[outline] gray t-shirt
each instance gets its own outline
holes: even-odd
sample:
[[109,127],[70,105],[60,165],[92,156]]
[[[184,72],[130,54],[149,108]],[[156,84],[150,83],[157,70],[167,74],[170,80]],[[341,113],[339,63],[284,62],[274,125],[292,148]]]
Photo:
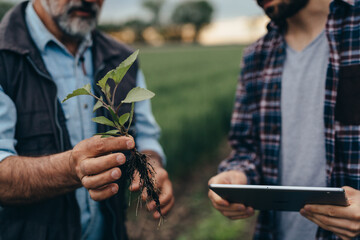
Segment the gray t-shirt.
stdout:
[[[281,99],[282,129],[281,166],[280,164],[281,180],[281,185],[300,186],[326,186],[326,162],[325,151],[324,122],[323,118],[324,112],[325,82],[329,56],[329,45],[324,31],[304,49],[300,53],[287,46],[286,57],[282,78]],[[315,239],[317,225],[303,217],[297,212],[280,212],[280,239],[291,240]]]

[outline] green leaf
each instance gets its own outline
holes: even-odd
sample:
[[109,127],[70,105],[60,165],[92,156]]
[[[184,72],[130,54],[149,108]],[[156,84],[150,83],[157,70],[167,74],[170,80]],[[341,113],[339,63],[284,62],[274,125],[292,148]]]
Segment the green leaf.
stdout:
[[105,88],[105,92],[103,93],[105,93],[107,98],[110,99],[111,99],[111,95],[110,91],[111,89],[109,85],[110,84],[106,84]]
[[91,91],[91,84],[88,84],[83,87],[75,90],[70,94],[68,94],[66,98],[62,101],[62,103],[71,98],[76,96],[83,95],[90,95]]
[[87,84],[82,88],[84,89],[88,92],[90,93],[91,91],[91,84]]
[[111,135],[102,135],[101,138],[107,138],[111,137]]
[[97,123],[113,127],[115,127],[115,124],[110,120],[103,116],[99,116],[101,117],[92,118],[92,121]]
[[112,130],[108,131],[104,133],[97,133],[93,135],[104,135],[117,136],[121,136],[123,135],[119,134],[119,130]]
[[120,64],[117,68],[110,71],[99,81],[98,81],[97,85],[100,86],[101,90],[106,94],[106,85],[109,78],[113,79],[116,84],[119,84],[129,69],[136,60],[137,56],[138,56],[139,50],[137,50],[125,60],[121,63]]
[[136,60],[139,53],[139,50],[137,50],[119,65],[115,70],[114,75],[111,76],[111,77],[117,85],[118,84],[119,84],[129,69]]
[[131,108],[130,117],[129,124],[127,130],[128,133],[133,119],[134,111],[134,107],[135,103],[132,103]]
[[138,87],[134,88],[128,93],[126,97],[122,102],[123,103],[130,103],[137,102],[149,99],[155,96],[156,95],[152,92],[146,89]]
[[[98,101],[97,102],[94,107],[93,109],[93,113],[94,112],[100,108],[104,106],[102,102],[100,100]],[[100,99],[103,100],[103,98],[104,97],[100,96]]]
[[110,134],[119,135],[118,132],[119,134],[119,130],[115,129],[117,130],[111,130],[106,132],[105,134],[109,134],[112,135]]
[[124,114],[121,116],[120,116],[119,120],[119,124],[122,126],[128,121],[130,117],[130,113],[126,113]]
[[105,87],[109,78],[113,78],[112,77],[114,73],[114,69],[112,70],[110,70],[102,79],[98,81],[97,85],[100,86],[101,90],[105,93]]

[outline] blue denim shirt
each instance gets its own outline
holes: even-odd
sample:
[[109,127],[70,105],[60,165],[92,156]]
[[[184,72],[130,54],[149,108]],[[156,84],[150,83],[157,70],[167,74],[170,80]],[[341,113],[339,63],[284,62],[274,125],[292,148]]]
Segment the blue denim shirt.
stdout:
[[[91,53],[92,42],[90,33],[81,44],[75,56],[70,53],[63,44],[58,41],[45,27],[33,8],[32,4],[28,4],[26,11],[26,20],[30,34],[38,48],[49,72],[57,86],[59,100],[64,99],[70,92],[87,84],[93,82],[93,75],[92,52]],[[80,96],[61,104],[65,114],[67,127],[69,131],[71,142],[73,146],[82,140],[93,136],[96,132],[96,124],[90,120],[94,115],[93,110],[94,100],[88,96]],[[158,141],[160,134],[160,129],[153,116],[151,109],[150,101],[143,101],[135,104],[135,112],[136,116],[135,129],[137,135],[135,140],[139,151],[144,150],[152,150],[158,153],[162,158],[165,164],[165,158],[163,150]],[[17,141],[14,139],[16,119],[16,109],[14,104],[10,98],[4,93],[0,85],[0,161],[9,156],[16,155],[15,145]],[[102,235],[103,217],[99,209],[98,203],[92,200],[85,188],[80,188],[76,191],[76,195],[81,211],[82,239],[93,240],[100,239]],[[137,86],[146,88],[144,76],[139,70],[137,81]]]

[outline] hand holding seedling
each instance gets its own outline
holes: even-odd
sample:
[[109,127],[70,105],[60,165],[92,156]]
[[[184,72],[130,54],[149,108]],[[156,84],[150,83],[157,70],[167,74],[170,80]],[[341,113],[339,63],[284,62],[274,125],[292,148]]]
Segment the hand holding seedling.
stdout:
[[119,166],[124,164],[126,160],[124,154],[120,153],[111,153],[115,152],[133,149],[135,144],[131,137],[105,138],[101,138],[100,136],[96,136],[89,139],[84,140],[77,144],[71,152],[70,163],[75,171],[76,175],[86,189],[88,189],[91,198],[97,201],[102,201],[114,195],[118,192],[119,186],[113,182],[117,180],[121,177],[122,173]]
[[[139,190],[146,193],[148,202],[154,202],[156,210],[159,216],[162,216],[161,208],[159,198],[160,191],[157,187],[155,168],[150,164],[148,156],[137,151],[132,140],[130,147],[125,143],[129,141],[129,131],[133,120],[134,110],[134,103],[152,98],[155,94],[145,89],[137,87],[130,90],[125,98],[116,106],[116,96],[117,90],[123,78],[137,58],[138,51],[136,51],[124,61],[115,69],[108,72],[97,84],[100,88],[103,94],[99,96],[94,95],[91,90],[91,83],[74,91],[65,98],[63,102],[73,97],[81,95],[89,95],[95,98],[97,102],[94,107],[94,111],[100,108],[105,108],[110,112],[111,120],[102,115],[91,120],[97,123],[109,126],[114,129],[104,133],[99,133],[102,137],[94,137],[83,142],[74,148],[72,155],[72,162],[74,162],[77,176],[80,178],[84,187],[88,188],[91,196],[95,200],[100,200],[108,198],[117,192],[118,186],[115,182],[122,174],[118,166],[124,164],[127,175],[132,183],[135,175],[139,173]],[[118,115],[123,104],[131,104],[131,112]],[[128,159],[125,161],[123,154],[113,152],[131,149]],[[110,80],[113,84],[113,88],[110,87]],[[81,157],[84,153],[86,157]]]

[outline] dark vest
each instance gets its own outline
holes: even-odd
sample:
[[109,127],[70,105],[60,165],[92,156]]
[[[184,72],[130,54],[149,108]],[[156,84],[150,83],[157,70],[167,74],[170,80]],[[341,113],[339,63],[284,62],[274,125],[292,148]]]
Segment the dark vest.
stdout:
[[[0,25],[0,83],[6,94],[14,101],[17,112],[17,118],[15,138],[18,142],[15,148],[20,156],[40,156],[62,152],[72,148],[62,108],[57,96],[57,89],[48,72],[43,61],[28,32],[24,18],[24,14],[27,2],[18,5],[5,16]],[[81,232],[79,208],[73,192],[34,204],[14,207],[10,206],[0,206],[0,240],[18,240],[22,239],[31,240],[59,239],[74,240],[80,239]],[[98,32],[93,31],[93,58],[95,80],[93,85],[99,95],[101,90],[94,84],[109,71],[117,66],[131,54],[131,50]],[[101,203],[101,208],[105,217],[105,224],[104,239],[127,239],[124,221],[126,204],[124,198],[125,182],[123,177],[119,182],[120,191],[117,195]],[[117,92],[117,102],[121,101],[132,88],[136,86],[136,81],[138,66],[136,62],[125,76]],[[97,131],[102,132],[110,129],[100,124]],[[130,111],[130,105],[123,107],[120,114]],[[106,111],[99,111],[97,115],[104,115],[110,117]]]

